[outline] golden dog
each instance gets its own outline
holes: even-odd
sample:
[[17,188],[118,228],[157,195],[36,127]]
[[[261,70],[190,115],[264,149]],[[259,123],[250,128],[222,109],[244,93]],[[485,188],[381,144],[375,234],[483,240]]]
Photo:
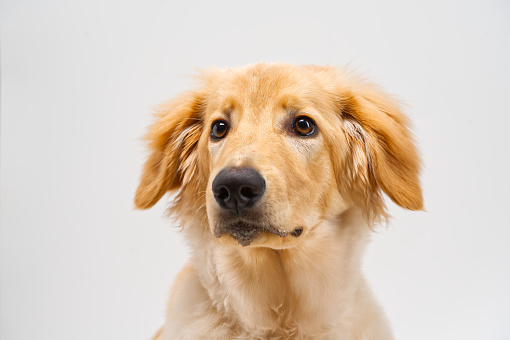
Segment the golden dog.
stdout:
[[399,206],[412,210],[422,210],[422,196],[418,177],[420,161],[408,127],[408,121],[391,99],[376,87],[332,67],[302,66],[260,63],[242,68],[210,71],[204,74],[199,87],[169,102],[161,108],[157,120],[148,133],[151,153],[145,165],[135,199],[136,208],[149,209],[168,191],[179,190],[171,211],[180,222],[192,250],[191,260],[179,275],[172,289],[166,321],[154,339],[393,339],[392,333],[382,312],[373,298],[360,270],[362,253],[374,223],[383,222],[388,218],[382,196],[383,191]]

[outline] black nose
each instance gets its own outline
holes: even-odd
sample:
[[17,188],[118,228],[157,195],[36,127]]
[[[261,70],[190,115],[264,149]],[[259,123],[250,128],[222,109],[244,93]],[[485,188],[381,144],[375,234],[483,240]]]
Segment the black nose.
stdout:
[[232,212],[238,214],[252,207],[262,196],[265,190],[265,180],[254,168],[238,168],[232,167],[221,170],[214,179],[212,185],[212,189],[216,200],[220,206],[224,209]]

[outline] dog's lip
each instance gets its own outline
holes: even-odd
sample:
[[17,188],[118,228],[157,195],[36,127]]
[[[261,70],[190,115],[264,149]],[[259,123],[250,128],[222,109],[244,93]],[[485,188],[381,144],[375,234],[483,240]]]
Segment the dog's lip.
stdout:
[[216,226],[214,234],[219,239],[222,235],[227,234],[234,238],[237,242],[243,246],[249,245],[257,235],[266,232],[282,237],[289,235],[296,237],[300,236],[304,228],[298,227],[291,231],[283,231],[271,225],[259,224],[240,220],[238,221],[218,226]]

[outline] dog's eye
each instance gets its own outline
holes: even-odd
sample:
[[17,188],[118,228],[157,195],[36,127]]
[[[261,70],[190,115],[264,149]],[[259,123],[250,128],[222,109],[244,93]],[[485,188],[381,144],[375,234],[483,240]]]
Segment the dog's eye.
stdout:
[[300,116],[295,119],[292,126],[293,130],[297,135],[301,136],[306,137],[314,135],[317,131],[317,127],[315,122],[314,121],[314,120],[309,117],[305,116]]
[[212,139],[214,139],[218,140],[223,138],[227,135],[229,128],[229,126],[227,122],[223,120],[217,120],[212,123],[211,127],[211,131],[210,135]]

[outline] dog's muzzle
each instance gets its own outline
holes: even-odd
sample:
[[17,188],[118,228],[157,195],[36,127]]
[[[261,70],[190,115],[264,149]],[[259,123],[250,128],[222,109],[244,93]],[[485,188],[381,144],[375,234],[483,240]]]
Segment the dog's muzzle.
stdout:
[[215,236],[219,238],[224,234],[228,234],[243,246],[248,246],[260,233],[267,232],[282,237],[289,235],[296,237],[300,236],[303,230],[302,228],[297,228],[290,232],[280,230],[272,226],[261,223],[257,219],[256,203],[263,197],[266,187],[266,183],[264,179],[258,171],[252,168],[246,167],[230,167],[222,170],[217,174],[212,183],[212,190],[216,201],[221,209],[222,213],[221,223],[217,224],[214,232]]

